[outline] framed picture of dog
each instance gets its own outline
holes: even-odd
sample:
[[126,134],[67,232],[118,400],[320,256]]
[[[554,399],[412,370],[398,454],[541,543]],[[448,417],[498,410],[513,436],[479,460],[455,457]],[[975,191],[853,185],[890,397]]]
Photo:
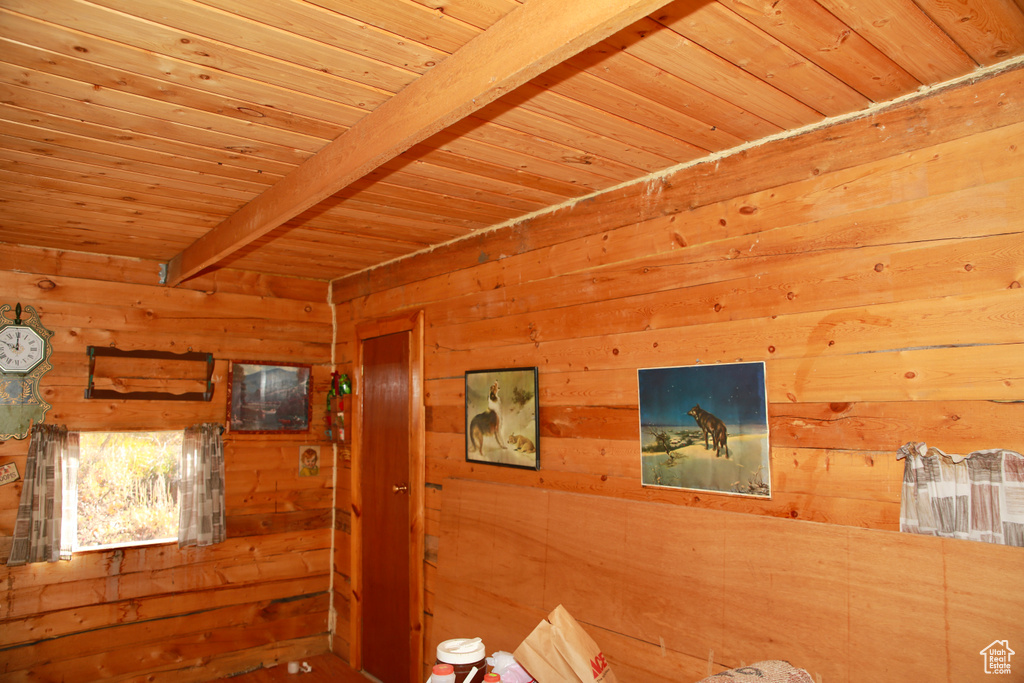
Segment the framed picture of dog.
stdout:
[[765,363],[748,362],[644,369],[638,370],[642,485],[696,490],[766,498],[771,498],[770,460],[765,373]]
[[538,375],[536,367],[467,371],[465,375],[465,411],[466,461],[537,470],[540,466],[538,411]]

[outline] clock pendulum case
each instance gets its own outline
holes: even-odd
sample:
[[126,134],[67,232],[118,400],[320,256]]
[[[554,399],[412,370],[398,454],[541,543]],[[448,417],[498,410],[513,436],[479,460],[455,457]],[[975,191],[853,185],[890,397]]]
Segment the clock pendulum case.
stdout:
[[54,333],[43,327],[34,308],[28,305],[25,310],[31,317],[26,321],[22,321],[22,307],[19,302],[14,310],[14,318],[10,317],[11,306],[7,304],[0,305],[0,441],[12,438],[20,439],[27,436],[32,424],[42,422],[51,405],[43,400],[39,387],[40,378],[53,367],[49,361],[51,351],[50,340]]

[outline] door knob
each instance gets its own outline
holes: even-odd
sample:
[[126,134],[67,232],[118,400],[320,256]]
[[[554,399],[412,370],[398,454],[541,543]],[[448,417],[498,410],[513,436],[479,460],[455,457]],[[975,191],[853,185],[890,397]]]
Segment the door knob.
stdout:
[[395,494],[402,492],[407,492],[409,487],[405,484],[401,484],[399,485],[393,485],[392,489]]

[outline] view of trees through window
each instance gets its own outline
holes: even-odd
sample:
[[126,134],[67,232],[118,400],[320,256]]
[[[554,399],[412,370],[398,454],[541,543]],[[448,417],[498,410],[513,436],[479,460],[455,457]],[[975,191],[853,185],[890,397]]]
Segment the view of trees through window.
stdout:
[[81,432],[78,483],[78,548],[177,538],[179,463],[183,432],[153,432]]

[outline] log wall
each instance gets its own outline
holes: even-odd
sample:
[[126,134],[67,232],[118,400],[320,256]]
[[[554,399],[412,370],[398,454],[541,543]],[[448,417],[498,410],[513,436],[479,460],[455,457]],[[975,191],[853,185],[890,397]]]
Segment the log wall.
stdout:
[[[426,322],[428,613],[439,599],[436,569],[445,479],[452,478],[854,527],[880,534],[889,550],[878,558],[897,567],[904,559],[902,536],[886,533],[898,528],[902,466],[893,455],[902,443],[919,440],[952,453],[994,447],[1024,450],[1024,334],[1024,149],[1024,71],[1017,69],[935,91],[880,111],[602,194],[561,210],[332,283],[339,324],[337,358],[351,361],[356,324],[422,308]],[[638,441],[637,368],[740,361],[765,361],[772,449],[771,501],[641,487]],[[533,472],[465,462],[463,384],[466,370],[537,365],[540,373],[541,471]],[[989,548],[951,544],[943,550],[949,560],[985,574]],[[796,531],[750,518],[750,525],[786,544]],[[893,584],[876,589],[879,602],[915,588]],[[428,621],[426,653],[447,636]],[[825,632],[824,640],[849,648],[848,633]],[[509,627],[503,645],[513,648],[526,634]],[[729,584],[708,609],[729,608]],[[941,665],[920,678],[948,680]],[[942,600],[948,587],[920,598]],[[972,640],[958,645],[979,650],[987,644]],[[859,681],[855,666],[844,675]]]
[[[228,360],[246,360],[313,364],[314,390],[312,432],[300,435],[225,435],[228,541],[208,548],[179,550],[176,544],[76,553],[70,562],[5,567],[22,481],[0,488],[0,577],[7,597],[0,605],[0,681],[86,681],[105,680],[200,681],[327,651],[333,486],[333,452],[323,433],[324,404],[330,378],[331,315],[325,283],[224,271],[171,290],[159,284],[157,263],[4,246],[0,254],[0,300],[35,306],[45,327],[53,331],[52,369],[41,382],[44,398],[53,405],[45,421],[80,430],[181,429],[201,421],[225,422]],[[212,402],[85,400],[88,345],[180,352],[190,349],[213,353],[215,393]],[[318,477],[298,478],[300,445],[321,445],[321,468]],[[0,462],[15,462],[23,475],[28,439],[0,442]],[[140,382],[120,377],[121,389],[136,383],[161,391],[162,382]]]
[[[512,649],[527,634],[560,602],[587,627],[621,682],[668,683],[696,681],[730,667],[771,659],[787,659],[822,681],[947,681],[959,683],[986,679],[980,653],[1001,632],[1012,644],[1024,636],[1021,549],[694,507],[459,479],[446,479],[434,609],[436,633],[469,633],[482,637],[489,650]],[[501,619],[480,619],[498,613]]]

